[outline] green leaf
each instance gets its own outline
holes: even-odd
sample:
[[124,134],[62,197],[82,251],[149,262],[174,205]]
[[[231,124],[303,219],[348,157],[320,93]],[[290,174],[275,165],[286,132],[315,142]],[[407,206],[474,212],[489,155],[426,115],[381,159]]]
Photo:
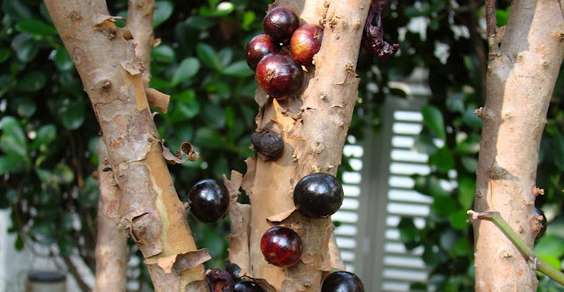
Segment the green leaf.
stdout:
[[175,53],[173,49],[170,46],[166,45],[160,45],[152,50],[152,57],[155,62],[166,63],[166,64],[171,63],[175,61]]
[[55,140],[57,134],[57,130],[55,126],[51,124],[50,124],[42,126],[37,132],[37,135],[33,141],[31,146],[35,149],[39,149],[41,147],[45,147],[53,141]]
[[60,110],[61,114],[61,120],[63,125],[66,129],[73,130],[77,129],[83,124],[86,112],[86,108],[85,104],[81,101],[73,101],[68,104],[64,105]]
[[0,175],[2,175],[8,173],[16,173],[24,169],[22,162],[20,157],[15,155],[3,155],[5,156],[0,156]]
[[509,14],[507,10],[503,10],[497,9],[496,12],[496,26],[499,27],[504,26],[506,25],[508,20]]
[[201,60],[203,64],[210,68],[218,71],[222,71],[222,68],[221,61],[218,54],[216,52],[212,47],[204,43],[199,43],[196,48],[197,55],[200,60]]
[[560,263],[559,259],[564,255],[564,244],[562,244],[562,239],[558,237],[551,235],[547,234],[538,241],[535,247],[535,253],[543,260],[551,264],[556,268],[559,268]]
[[192,90],[182,91],[180,94],[173,96],[174,104],[174,110],[173,114],[179,116],[178,120],[186,119],[190,119],[194,117],[198,114],[200,110],[200,106],[197,100],[195,92]]
[[45,36],[56,35],[57,33],[56,29],[52,26],[42,21],[35,19],[23,19],[19,21],[16,25],[16,29],[21,32],[26,32],[31,34],[35,36],[41,36],[39,37]]
[[11,46],[16,53],[17,58],[21,61],[25,63],[32,61],[35,57],[39,51],[39,47],[33,39],[31,35],[26,33],[19,33],[12,41]]
[[73,64],[71,59],[68,53],[64,47],[60,47],[55,50],[52,58],[55,64],[59,70],[63,71],[67,71],[73,68]]
[[475,180],[471,176],[465,175],[460,175],[458,178],[458,200],[463,208],[466,210],[470,209],[472,205],[474,197],[475,184]]
[[412,218],[402,217],[398,225],[398,227],[400,234],[400,238],[402,242],[403,242],[407,249],[412,249],[418,246],[419,238],[419,231],[415,225]]
[[21,78],[17,82],[17,87],[19,91],[26,92],[36,92],[43,88],[47,81],[47,76],[43,72],[37,71],[33,71],[28,73]]
[[184,24],[188,26],[190,28],[202,31],[206,30],[212,27],[215,23],[210,19],[206,17],[198,15],[194,15],[194,16],[189,17],[185,20]]
[[446,173],[450,170],[455,168],[455,163],[453,155],[451,151],[445,146],[434,153],[430,156],[429,157],[429,164],[433,166],[439,171],[445,173]]
[[445,141],[446,135],[443,117],[441,111],[436,107],[427,105],[423,107],[421,111],[423,116],[423,123],[426,128],[436,137]]
[[252,76],[254,73],[249,67],[246,61],[239,61],[232,64],[226,68],[223,72],[225,75],[237,77],[245,77]]
[[453,228],[460,230],[465,230],[469,226],[467,222],[468,214],[467,216],[466,209],[462,210],[460,210],[452,212],[448,217],[450,223]]
[[198,59],[190,57],[183,60],[174,73],[172,81],[172,85],[174,86],[195,76],[199,70],[200,66]]
[[21,97],[16,100],[16,105],[17,103],[16,109],[19,115],[23,117],[30,117],[35,113],[36,109],[36,105],[34,101],[30,98],[26,97]]
[[0,63],[2,63],[8,59],[10,57],[11,53],[9,49],[5,48],[0,48]]
[[157,1],[155,4],[155,9],[153,17],[153,27],[155,28],[164,22],[171,16],[174,9],[174,7],[172,3],[168,1]]
[[458,209],[457,206],[456,202],[452,197],[444,196],[434,196],[433,198],[433,202],[431,206],[432,211],[437,215],[441,217],[445,217],[450,216],[450,215],[453,211]]
[[23,158],[27,158],[27,145],[26,141],[25,134],[19,122],[15,118],[8,116],[0,120],[0,130],[2,130],[2,135],[0,138],[0,147],[5,153],[17,155]]

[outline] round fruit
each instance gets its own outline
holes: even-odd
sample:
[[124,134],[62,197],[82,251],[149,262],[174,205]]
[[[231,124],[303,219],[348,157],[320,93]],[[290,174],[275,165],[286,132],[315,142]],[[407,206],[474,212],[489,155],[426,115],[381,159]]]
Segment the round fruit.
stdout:
[[283,153],[284,147],[284,142],[280,135],[274,132],[266,130],[261,132],[256,132],[251,135],[251,141],[255,150],[264,157],[265,160],[275,160],[281,157]]
[[229,202],[229,196],[224,186],[211,179],[206,179],[200,181],[193,186],[189,193],[189,196],[191,212],[201,221],[206,222],[213,222],[224,216],[228,208]]
[[251,39],[246,48],[247,55],[246,57],[248,65],[254,70],[262,58],[274,52],[275,50],[275,46],[270,36],[265,34],[259,34]]
[[293,34],[291,38],[290,44],[290,48],[293,59],[297,62],[303,65],[311,65],[313,60],[314,55],[318,53],[320,49],[322,41],[323,34],[323,30],[319,26],[315,25],[308,24],[304,24],[296,30]]
[[234,284],[233,278],[231,276],[228,272],[217,269],[214,269],[207,271],[206,276],[207,281],[210,292],[232,292]]
[[360,279],[354,274],[349,272],[343,271],[338,271],[330,274],[325,278],[322,284],[321,292],[364,292],[364,288],[362,283]]
[[300,67],[294,62],[290,56],[279,54],[272,54],[264,57],[258,64],[256,68],[256,81],[267,94],[275,98],[282,99],[296,94],[301,88],[303,81],[303,73]]
[[293,195],[294,203],[296,207],[302,215],[312,218],[320,218],[327,217],[335,213],[340,207],[343,201],[344,196],[342,187],[335,177],[329,174],[323,173],[313,173],[302,178],[295,186]]
[[233,290],[235,292],[262,292],[264,291],[260,286],[253,282],[249,281],[241,281],[237,283],[236,283]]
[[241,277],[241,269],[237,264],[229,262],[228,261],[225,265],[225,270],[229,273],[230,273],[233,278],[237,279]]
[[266,261],[276,266],[283,267],[287,267],[295,265],[299,260],[301,256],[303,247],[301,239],[297,233],[291,229],[279,226],[273,226],[263,234],[260,244],[261,250]]
[[265,33],[271,36],[273,40],[279,43],[286,43],[291,37],[293,32],[298,28],[299,24],[299,20],[295,13],[288,9],[281,7],[277,7],[268,12],[264,19],[263,24]]

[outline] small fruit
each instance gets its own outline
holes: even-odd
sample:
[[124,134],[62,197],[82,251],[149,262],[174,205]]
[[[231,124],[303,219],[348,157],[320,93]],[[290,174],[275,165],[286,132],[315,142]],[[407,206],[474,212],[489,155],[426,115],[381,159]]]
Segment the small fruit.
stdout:
[[327,217],[335,213],[340,207],[343,201],[344,196],[342,187],[335,177],[329,174],[323,173],[313,173],[302,178],[295,186],[293,195],[294,203],[296,207],[302,215],[312,218],[320,218]]
[[264,291],[260,286],[255,283],[251,281],[243,280],[245,281],[241,281],[235,284],[233,291],[236,292],[262,292]]
[[256,81],[267,94],[278,99],[283,99],[289,96],[295,95],[301,88],[303,81],[303,73],[300,67],[294,62],[290,56],[279,54],[272,54],[263,58],[258,64],[256,68]]
[[543,211],[539,208],[535,207],[535,214],[536,212],[535,219],[536,219],[535,224],[533,227],[533,231],[536,233],[535,240],[537,240],[541,238],[545,233],[547,228],[547,219]]
[[259,34],[251,39],[247,45],[246,51],[247,53],[246,57],[248,65],[254,70],[262,58],[270,54],[275,52],[275,46],[270,36],[265,34]]
[[299,20],[295,13],[288,9],[281,7],[277,7],[268,12],[263,21],[263,25],[265,33],[271,36],[273,40],[279,43],[287,43],[291,36],[294,31],[298,28],[299,24]]
[[313,60],[314,55],[318,53],[320,49],[322,41],[323,34],[323,30],[319,26],[315,25],[308,24],[304,24],[295,31],[291,37],[290,46],[291,53],[294,60],[299,63],[306,66],[311,65]]
[[287,267],[295,265],[299,260],[301,256],[303,247],[301,239],[296,232],[289,228],[278,226],[273,226],[263,234],[260,244],[261,250],[266,261],[276,266],[283,267]]
[[364,288],[362,283],[360,279],[354,274],[349,272],[343,271],[338,271],[330,274],[325,278],[322,284],[321,292],[364,292]]
[[224,216],[228,208],[229,202],[229,197],[227,191],[223,185],[219,184],[214,179],[206,179],[200,181],[193,186],[189,193],[189,196],[191,212],[201,221],[206,222],[213,222]]
[[266,131],[256,132],[251,135],[251,141],[255,150],[264,157],[265,160],[276,160],[282,156],[284,148],[284,142],[280,135],[276,133],[271,131],[265,130]]
[[210,292],[233,292],[234,280],[228,272],[217,269],[213,269],[206,272],[206,278]]
[[241,269],[237,264],[229,262],[228,261],[225,265],[225,270],[229,273],[230,273],[233,278],[235,279],[239,279],[241,276]]

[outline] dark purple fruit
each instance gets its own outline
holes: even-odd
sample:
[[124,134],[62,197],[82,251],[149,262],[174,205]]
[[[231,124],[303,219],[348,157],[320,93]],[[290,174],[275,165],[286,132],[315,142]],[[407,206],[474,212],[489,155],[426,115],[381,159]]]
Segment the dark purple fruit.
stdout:
[[294,62],[290,56],[279,54],[272,54],[263,58],[258,64],[256,68],[256,80],[260,87],[269,95],[278,99],[284,99],[287,97],[295,95],[301,88],[303,81],[303,73],[300,67]]
[[278,267],[289,267],[295,265],[299,260],[301,256],[303,247],[301,239],[296,232],[289,228],[278,226],[273,226],[263,234],[260,244],[261,250],[266,261]]
[[298,28],[299,24],[299,20],[295,13],[288,9],[281,7],[276,7],[267,13],[263,21],[264,32],[272,37],[275,42],[282,43],[287,43],[291,37],[294,31]]
[[271,131],[266,130],[261,132],[256,132],[251,135],[251,141],[255,150],[266,160],[276,160],[282,156],[284,148],[284,142],[280,135],[276,133]]
[[210,292],[233,292],[234,280],[228,272],[216,269],[213,269],[206,272],[206,278]]
[[275,52],[275,46],[270,36],[265,34],[259,34],[251,39],[246,48],[247,52],[246,58],[249,66],[254,70],[262,58],[270,54]]
[[243,280],[245,281],[241,281],[235,284],[233,291],[236,292],[262,292],[264,291],[260,286],[255,283],[251,281]]
[[214,179],[206,179],[200,181],[193,186],[189,193],[190,206],[192,214],[201,221],[206,222],[213,222],[224,216],[228,208],[229,202],[229,196],[226,189],[222,184],[218,184]]
[[343,271],[338,271],[330,274],[325,278],[322,284],[321,292],[364,292],[364,288],[362,283],[360,279],[354,274],[349,272]]
[[308,24],[304,24],[295,31],[291,37],[290,46],[291,53],[294,60],[299,63],[306,66],[311,65],[313,60],[314,55],[318,53],[320,49],[322,41],[323,34],[323,30],[319,26],[315,25]]
[[236,279],[240,278],[241,276],[241,269],[237,264],[229,262],[228,261],[225,265],[225,270],[229,273],[230,273],[233,278]]
[[293,196],[295,206],[302,215],[312,218],[322,218],[327,217],[335,213],[340,207],[343,201],[344,196],[342,187],[335,177],[329,174],[323,173],[313,173],[302,178],[295,186]]

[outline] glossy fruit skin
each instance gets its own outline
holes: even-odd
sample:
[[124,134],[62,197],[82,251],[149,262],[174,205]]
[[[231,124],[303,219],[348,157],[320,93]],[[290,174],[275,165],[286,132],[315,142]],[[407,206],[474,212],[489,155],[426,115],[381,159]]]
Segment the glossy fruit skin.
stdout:
[[343,271],[338,271],[330,274],[325,278],[322,284],[321,292],[364,292],[364,287],[361,280],[354,274],[349,272]]
[[303,80],[303,70],[294,62],[290,56],[281,54],[272,54],[263,58],[258,64],[256,70],[256,80],[259,85],[268,95],[281,100],[287,98],[287,97],[296,95],[302,86]]
[[290,41],[290,46],[291,54],[294,60],[300,64],[307,66],[311,65],[313,60],[314,55],[318,53],[320,49],[322,41],[323,35],[323,30],[319,26],[315,25],[308,24],[304,24],[297,29],[293,34]]
[[259,34],[252,38],[247,45],[246,50],[246,59],[249,66],[255,71],[257,65],[260,61],[264,57],[275,52],[276,47],[270,36],[265,34]]
[[260,286],[253,282],[244,280],[245,281],[241,281],[235,284],[233,291],[236,292],[264,292],[264,291]]
[[251,141],[254,148],[266,161],[275,160],[279,159],[282,156],[284,148],[284,142],[282,138],[279,134],[271,131],[265,130],[266,131],[256,132],[251,135]]
[[291,37],[294,31],[298,28],[299,24],[299,20],[296,14],[292,11],[283,7],[276,7],[267,13],[263,21],[264,32],[272,37],[273,40],[278,43],[287,43]]
[[293,196],[295,206],[302,215],[312,218],[325,218],[335,213],[340,207],[343,201],[344,195],[343,190],[341,185],[335,177],[329,174],[323,173],[313,173],[302,178],[295,186]]
[[233,292],[234,281],[232,277],[228,272],[217,269],[213,269],[206,272],[206,278],[210,292]]
[[261,250],[266,261],[278,267],[289,267],[295,265],[300,259],[303,249],[301,238],[299,236],[296,232],[289,228],[278,226],[273,226],[263,234],[260,244]]
[[201,221],[206,222],[213,222],[223,217],[228,209],[229,201],[229,196],[227,191],[223,185],[218,183],[212,179],[206,179],[200,181],[193,186],[189,193],[190,206],[192,214]]

